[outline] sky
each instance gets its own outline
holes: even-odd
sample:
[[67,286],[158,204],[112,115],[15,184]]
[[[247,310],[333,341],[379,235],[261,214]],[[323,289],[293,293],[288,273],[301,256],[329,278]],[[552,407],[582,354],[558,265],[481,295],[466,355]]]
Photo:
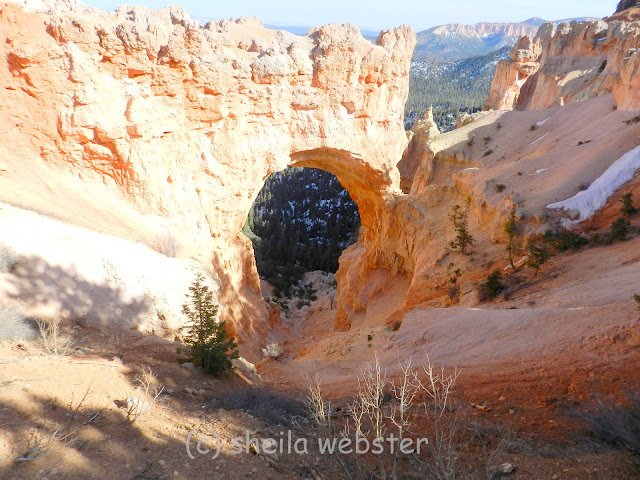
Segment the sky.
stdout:
[[354,23],[362,29],[373,30],[387,29],[404,24],[411,25],[417,31],[448,23],[511,22],[522,21],[532,17],[539,17],[548,20],[556,20],[575,17],[601,17],[612,15],[619,0],[516,0],[455,0],[368,0],[364,2],[348,2],[344,0],[322,0],[315,2],[296,0],[212,0],[208,2],[200,0],[129,0],[125,2],[117,0],[83,0],[87,6],[95,6],[105,10],[113,10],[122,3],[142,5],[155,9],[177,4],[185,8],[193,18],[219,19],[244,16],[257,16],[266,24],[285,26],[315,26],[331,23]]

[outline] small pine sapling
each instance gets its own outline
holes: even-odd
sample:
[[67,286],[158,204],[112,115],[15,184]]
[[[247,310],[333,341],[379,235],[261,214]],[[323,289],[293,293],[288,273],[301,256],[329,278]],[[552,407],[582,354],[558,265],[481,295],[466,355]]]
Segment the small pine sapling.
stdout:
[[528,262],[528,266],[534,268],[536,277],[541,267],[550,259],[552,255],[545,243],[539,245],[535,244],[530,244],[528,247],[530,258]]
[[474,239],[468,230],[468,213],[471,203],[471,196],[468,196],[466,200],[466,207],[464,211],[461,211],[461,207],[458,205],[453,206],[453,212],[449,216],[453,223],[456,233],[456,239],[449,244],[454,250],[459,249],[464,255],[468,255],[468,247],[474,245]]
[[610,230],[611,239],[614,241],[617,240],[625,240],[630,226],[630,222],[627,218],[623,217],[619,217],[617,220],[612,223]]
[[504,225],[504,231],[507,235],[508,240],[506,250],[508,254],[508,258],[511,266],[514,270],[516,269],[513,258],[513,254],[517,247],[517,238],[519,234],[519,227],[517,222],[516,213],[516,207],[517,206],[513,205],[508,218]]
[[487,281],[482,285],[484,291],[489,298],[495,298],[505,287],[501,280],[502,275],[501,275],[500,271],[496,269],[487,277]]
[[458,279],[462,275],[461,270],[460,268],[457,268],[453,273],[452,277],[450,277],[449,282],[452,284],[456,284]]
[[624,217],[629,217],[637,213],[638,209],[634,206],[632,198],[633,194],[630,192],[624,194],[620,202],[624,205],[621,207],[620,212]]
[[237,345],[233,337],[229,337],[225,327],[226,322],[217,322],[218,306],[214,304],[212,294],[204,283],[204,278],[203,274],[198,274],[195,280],[189,288],[190,292],[187,296],[189,303],[183,305],[182,311],[189,321],[184,341],[189,347],[188,355],[183,358],[178,358],[179,363],[191,362],[195,365],[201,366],[205,372],[218,375],[232,368],[231,360],[238,358]]

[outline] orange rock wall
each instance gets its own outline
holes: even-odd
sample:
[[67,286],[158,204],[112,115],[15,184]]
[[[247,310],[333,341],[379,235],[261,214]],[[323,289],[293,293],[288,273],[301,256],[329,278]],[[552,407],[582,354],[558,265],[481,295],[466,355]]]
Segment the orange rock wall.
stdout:
[[379,245],[379,227],[386,205],[399,191],[399,176],[396,166],[407,144],[403,126],[403,108],[408,92],[409,63],[416,38],[411,28],[403,27],[381,33],[375,45],[363,38],[356,27],[332,25],[312,29],[305,37],[266,29],[255,19],[214,22],[203,26],[191,20],[185,11],[175,6],[154,12],[142,7],[121,7],[115,14],[79,7],[50,15],[26,12],[16,4],[0,4],[0,82],[4,88],[0,123],[5,134],[4,145],[17,163],[23,150],[39,155],[44,167],[70,171],[88,182],[106,184],[113,193],[134,205],[141,214],[166,216],[183,232],[193,232],[194,239],[205,231],[211,237],[211,262],[222,284],[223,313],[241,339],[267,328],[251,244],[241,232],[246,216],[266,177],[291,165],[322,168],[336,175],[358,204],[364,228],[363,245],[368,260],[385,269],[393,262]]
[[537,110],[584,100],[613,93],[619,109],[627,111],[640,109],[640,23],[626,21],[613,17],[607,21],[575,22],[556,25],[551,23],[542,25],[534,39],[523,37],[514,48],[509,59],[501,61],[498,65],[486,106],[491,109],[506,110]]

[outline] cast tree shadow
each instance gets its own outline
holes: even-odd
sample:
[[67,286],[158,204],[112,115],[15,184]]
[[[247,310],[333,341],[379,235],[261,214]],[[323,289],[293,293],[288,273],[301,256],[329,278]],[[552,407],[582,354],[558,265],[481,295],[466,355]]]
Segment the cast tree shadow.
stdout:
[[63,317],[74,320],[116,325],[121,328],[135,328],[149,320],[158,321],[157,314],[154,310],[154,301],[151,295],[145,294],[135,298],[127,298],[127,294],[121,286],[115,283],[97,283],[86,279],[79,272],[57,265],[53,265],[38,256],[23,256],[13,270],[13,277],[9,279],[10,287],[7,296],[29,307],[54,307]]

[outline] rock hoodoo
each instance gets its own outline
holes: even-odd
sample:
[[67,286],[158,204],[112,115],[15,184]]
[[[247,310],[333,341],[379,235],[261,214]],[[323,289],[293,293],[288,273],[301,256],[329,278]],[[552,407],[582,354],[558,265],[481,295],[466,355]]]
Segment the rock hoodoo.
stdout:
[[634,110],[640,108],[640,87],[638,71],[640,67],[640,26],[636,23],[620,21],[613,17],[607,21],[549,23],[542,25],[534,39],[524,37],[514,46],[509,59],[499,62],[486,106],[492,109],[502,109],[535,110],[579,101],[612,93],[620,110]]

